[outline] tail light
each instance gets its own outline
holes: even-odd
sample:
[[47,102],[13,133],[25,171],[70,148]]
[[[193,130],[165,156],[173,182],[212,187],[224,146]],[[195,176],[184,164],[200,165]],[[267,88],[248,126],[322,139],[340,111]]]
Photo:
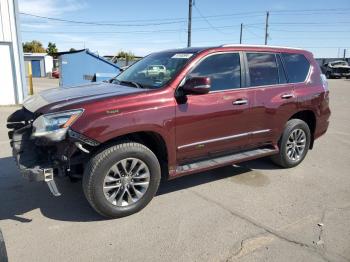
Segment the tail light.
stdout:
[[329,88],[327,79],[325,75],[323,74],[320,75],[321,79],[323,88],[325,92],[324,93],[324,98],[326,101],[328,105],[329,103]]
[[324,89],[324,91],[328,93],[329,91],[328,82],[326,76],[323,74],[319,75],[321,76],[322,85]]

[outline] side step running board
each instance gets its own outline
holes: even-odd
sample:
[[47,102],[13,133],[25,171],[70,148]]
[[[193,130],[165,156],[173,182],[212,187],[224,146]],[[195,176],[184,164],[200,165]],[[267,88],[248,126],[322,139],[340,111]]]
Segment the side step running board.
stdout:
[[278,153],[278,149],[270,147],[259,148],[240,152],[229,155],[223,156],[218,157],[210,159],[197,161],[192,163],[184,164],[186,165],[177,166],[176,171],[177,175],[189,174],[190,173],[198,172],[202,170],[206,170],[241,162],[258,158],[271,155]]

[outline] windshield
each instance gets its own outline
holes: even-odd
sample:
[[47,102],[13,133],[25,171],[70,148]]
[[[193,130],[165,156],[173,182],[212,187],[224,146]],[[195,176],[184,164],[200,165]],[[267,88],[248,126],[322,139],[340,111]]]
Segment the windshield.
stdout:
[[158,88],[162,87],[172,79],[187,62],[193,55],[193,53],[162,52],[152,54],[144,58],[133,65],[117,76],[115,79],[117,83],[131,83],[135,86],[143,87],[148,88]]

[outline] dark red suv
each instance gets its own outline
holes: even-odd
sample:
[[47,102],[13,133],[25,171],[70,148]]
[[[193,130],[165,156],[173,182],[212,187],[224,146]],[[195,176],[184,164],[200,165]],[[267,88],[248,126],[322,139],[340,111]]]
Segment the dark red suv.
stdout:
[[284,47],[226,45],[217,47],[170,50],[151,54],[133,65],[108,82],[95,83],[67,88],[52,89],[28,98],[21,109],[12,114],[8,119],[9,136],[13,150],[22,174],[32,180],[46,181],[54,195],[60,195],[53,177],[69,176],[73,179],[82,178],[84,192],[92,207],[101,214],[108,217],[121,217],[137,212],[147,205],[157,191],[161,179],[168,179],[270,155],[273,161],[284,168],[294,167],[303,160],[316,139],[327,131],[330,113],[327,83],[311,53],[303,50]]

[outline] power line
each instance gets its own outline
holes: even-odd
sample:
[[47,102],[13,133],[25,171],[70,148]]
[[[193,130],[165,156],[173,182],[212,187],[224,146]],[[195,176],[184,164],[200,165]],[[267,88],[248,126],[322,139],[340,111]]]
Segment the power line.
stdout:
[[211,24],[207,18],[203,15],[202,14],[198,7],[194,4],[193,5],[200,16],[212,29],[220,33],[224,33],[221,31],[216,27]]
[[[159,30],[147,30],[127,31],[76,31],[43,31],[25,30],[21,30],[21,32],[30,33],[55,34],[59,33],[61,34],[74,33],[78,34],[81,33],[98,34],[102,33],[111,34],[119,34],[127,33],[125,34],[134,33],[152,33],[173,32],[185,32],[188,30],[184,29],[161,29]],[[233,25],[221,26],[217,28],[224,29],[228,29],[235,28],[239,26],[239,24],[235,25]],[[199,27],[197,28],[193,28],[193,30],[200,31],[205,31],[213,29],[210,27]],[[252,25],[258,25],[255,23],[251,24],[246,24],[247,26]]]
[[304,33],[350,33],[350,30],[319,30],[296,30],[280,29],[271,29],[271,31],[286,32]]
[[[45,16],[38,15],[24,12],[20,12],[21,15],[23,15],[41,19],[43,19],[60,22],[73,23],[84,25],[110,26],[151,26],[173,24],[177,24],[185,22],[187,18],[173,18],[151,19],[125,20],[121,20],[113,22],[97,22],[83,21],[64,19]],[[302,13],[309,12],[316,12],[320,13],[324,12],[327,13],[331,12],[333,16],[335,11],[345,12],[346,10],[350,10],[350,8],[341,8],[337,9],[309,9],[301,10],[303,9],[295,10],[272,10],[274,15],[282,15]],[[250,12],[243,12],[226,14],[203,16],[205,15],[200,15],[200,17],[192,17],[192,19],[204,19],[208,21],[207,19],[227,17],[238,16],[248,17],[253,16],[263,16],[263,11],[252,11]],[[122,24],[128,22],[147,22],[158,21],[160,22],[154,23],[130,24]],[[310,15],[309,13],[304,15]]]
[[32,17],[50,20],[54,21],[71,23],[88,25],[105,26],[129,26],[127,27],[136,26],[153,26],[163,24],[174,24],[183,23],[183,21],[179,21],[159,22],[155,23],[139,24],[123,24],[111,23],[91,22],[85,21],[69,20],[65,19],[57,18],[50,17],[37,15],[21,12],[19,13],[22,15],[30,16]]

